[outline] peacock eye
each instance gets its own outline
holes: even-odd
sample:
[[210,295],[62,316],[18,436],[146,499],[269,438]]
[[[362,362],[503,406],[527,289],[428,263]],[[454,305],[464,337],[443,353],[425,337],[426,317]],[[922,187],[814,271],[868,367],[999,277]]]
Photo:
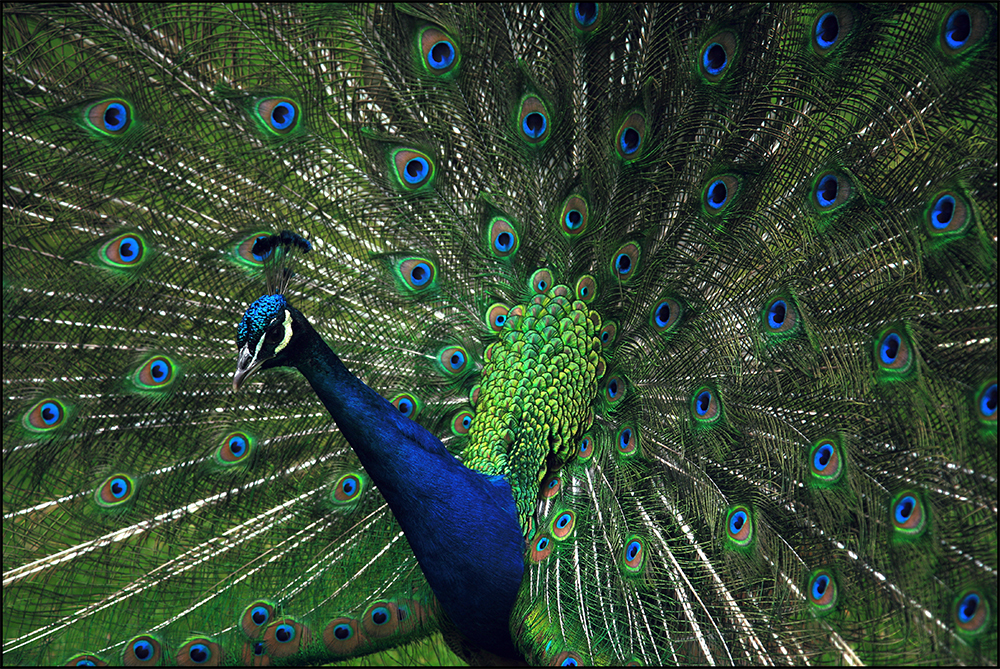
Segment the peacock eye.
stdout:
[[276,324],[276,325],[269,328],[265,331],[264,337],[265,343],[272,346],[278,344],[283,338],[283,328]]

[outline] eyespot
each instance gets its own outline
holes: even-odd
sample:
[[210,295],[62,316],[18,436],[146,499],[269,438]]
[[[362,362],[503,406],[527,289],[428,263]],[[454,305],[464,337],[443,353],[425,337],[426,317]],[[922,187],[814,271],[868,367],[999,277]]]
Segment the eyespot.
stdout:
[[980,419],[989,422],[996,422],[997,418],[998,386],[996,382],[984,384],[978,395],[977,404],[979,411]]
[[601,343],[602,348],[608,348],[613,344],[616,339],[617,333],[617,324],[613,321],[607,321],[602,327],[598,334],[599,339]]
[[508,322],[509,309],[506,305],[499,303],[494,303],[488,307],[485,317],[485,321],[488,329],[498,335]]
[[695,420],[701,423],[710,423],[716,421],[719,417],[721,413],[721,403],[720,399],[715,391],[708,387],[702,387],[696,391],[692,399],[692,412]]
[[926,510],[919,495],[911,492],[904,492],[897,495],[892,501],[892,520],[893,526],[898,534],[913,537],[919,536],[926,528]]
[[820,211],[831,211],[841,206],[848,201],[852,192],[850,182],[844,174],[829,171],[820,175],[813,184],[813,201],[818,207]]
[[541,269],[534,272],[531,277],[529,283],[529,288],[536,294],[545,294],[554,284],[552,275],[550,270],[546,269]]
[[408,258],[397,264],[396,272],[403,286],[410,291],[423,291],[435,286],[437,271],[436,265],[431,260],[423,258]]
[[653,330],[661,334],[665,334],[673,330],[681,320],[682,310],[680,303],[675,300],[668,298],[663,298],[653,307],[650,317],[650,324]]
[[579,654],[567,650],[556,655],[552,662],[553,666],[581,666],[583,659]]
[[363,631],[370,637],[383,638],[392,634],[397,630],[400,622],[399,609],[396,603],[384,600],[371,604],[361,618]]
[[341,476],[333,485],[332,496],[334,504],[339,505],[356,503],[359,499],[364,489],[364,480],[361,475],[351,472]]
[[597,292],[596,280],[591,275],[584,275],[579,278],[576,284],[575,291],[576,298],[584,302],[589,304],[596,298]]
[[989,601],[984,594],[975,589],[968,589],[963,591],[955,598],[953,605],[955,627],[961,633],[972,636],[980,633],[987,629],[990,618],[990,612]]
[[809,453],[810,470],[812,475],[818,482],[827,483],[833,483],[841,478],[844,464],[841,456],[839,443],[831,439],[821,439],[812,446]]
[[925,221],[929,234],[936,237],[965,233],[971,220],[970,209],[965,200],[960,194],[954,191],[944,191],[933,197],[925,214]]
[[465,410],[460,412],[453,417],[451,424],[451,432],[457,436],[463,436],[468,434],[471,428],[474,416],[473,412]]
[[711,83],[716,83],[722,80],[732,68],[733,59],[735,56],[737,44],[733,33],[726,31],[716,35],[705,43],[699,54],[699,70],[704,79]]
[[853,16],[848,7],[841,5],[837,5],[830,10],[818,15],[812,26],[812,44],[814,52],[823,56],[833,52],[836,45],[843,44],[853,27]]
[[395,168],[394,174],[398,185],[408,191],[415,191],[423,188],[431,184],[435,172],[434,163],[427,154],[411,149],[397,149],[392,152],[392,161]]
[[252,452],[253,448],[253,441],[251,437],[243,432],[237,431],[229,434],[223,438],[221,445],[217,448],[215,456],[216,461],[222,465],[230,465],[246,461]]
[[108,663],[100,656],[88,653],[78,653],[70,657],[63,666],[107,666]]
[[634,112],[628,115],[620,127],[616,137],[616,149],[621,159],[629,162],[639,157],[641,148],[646,134],[647,123],[644,115],[638,112]]
[[638,432],[630,426],[625,426],[620,428],[616,436],[617,451],[624,456],[631,456],[637,453],[639,443]]
[[106,136],[113,137],[124,135],[130,129],[134,117],[132,108],[130,103],[123,99],[115,98],[98,102],[88,108],[85,118],[91,128]]
[[600,14],[599,3],[574,3],[572,7],[572,12],[573,24],[576,29],[582,32],[588,33],[593,31],[597,27]]
[[623,554],[623,566],[627,572],[638,573],[642,571],[645,561],[645,554],[644,541],[637,536],[633,535],[626,539]]
[[448,34],[436,27],[427,27],[419,32],[419,42],[421,57],[425,72],[440,77],[447,75],[452,76],[456,73],[460,58],[459,51],[455,42]]
[[509,258],[515,255],[519,244],[517,232],[511,224],[504,218],[496,217],[491,222],[489,228],[489,247],[492,254],[498,258]]
[[613,405],[618,403],[624,398],[626,389],[626,384],[623,378],[617,375],[608,379],[604,385],[605,399]]
[[258,240],[268,240],[272,234],[264,230],[250,235],[239,242],[233,250],[234,257],[244,263],[253,266],[262,266],[266,260],[273,252],[273,247],[267,245],[266,250],[254,249]]
[[838,599],[837,583],[830,570],[820,569],[813,572],[810,577],[807,589],[807,595],[811,606],[817,615],[825,615],[836,607]]
[[554,538],[561,541],[570,536],[575,525],[575,514],[571,511],[566,510],[559,514],[553,521],[550,529]]
[[135,492],[135,481],[129,476],[125,474],[114,474],[106,479],[97,489],[95,498],[98,505],[106,509],[119,508],[132,500]]
[[752,517],[748,508],[744,506],[736,506],[731,508],[727,514],[725,524],[728,539],[737,546],[742,547],[748,546],[753,537],[753,526]]
[[310,637],[309,629],[296,620],[287,617],[277,620],[265,630],[263,641],[270,657],[277,658],[289,657],[299,652],[301,648],[309,643]]
[[418,415],[422,407],[422,403],[413,395],[408,393],[398,393],[389,400],[391,404],[397,408],[403,416],[413,419]]
[[323,638],[325,647],[332,653],[339,656],[348,655],[354,652],[365,639],[359,632],[358,622],[352,618],[338,617],[329,622],[324,631]]
[[581,235],[586,228],[588,220],[588,206],[586,200],[578,195],[572,195],[566,199],[560,213],[560,228],[563,234],[570,237]]
[[882,333],[876,343],[876,361],[879,369],[898,374],[905,373],[910,367],[912,363],[912,349],[907,335],[902,328],[890,328]]
[[259,121],[264,128],[277,135],[286,135],[300,126],[301,114],[297,103],[287,98],[274,97],[261,100],[256,107]]
[[548,536],[543,534],[529,541],[530,552],[529,557],[531,561],[537,563],[549,557],[552,551],[552,541]]
[[140,635],[127,642],[123,650],[122,659],[125,666],[158,666],[162,655],[162,641],[150,635]]
[[546,142],[551,134],[549,130],[550,119],[545,103],[535,95],[527,95],[522,99],[518,121],[521,139],[530,145],[541,146]]
[[614,255],[611,266],[611,270],[612,276],[623,283],[627,282],[637,273],[640,254],[639,247],[634,243],[630,242],[622,245]]
[[732,175],[721,175],[711,179],[704,189],[702,196],[703,208],[708,215],[715,215],[721,213],[735,200],[739,183],[736,177]]
[[586,435],[581,439],[577,456],[581,460],[587,460],[591,458],[595,450],[593,438],[588,435]]
[[147,361],[133,376],[133,383],[142,390],[161,390],[169,386],[175,378],[176,372],[176,365],[167,356],[155,356]]
[[558,475],[551,475],[545,479],[541,485],[540,490],[542,497],[547,499],[555,497],[561,489],[562,480]]
[[971,5],[965,7],[957,8],[949,12],[945,18],[940,31],[940,46],[946,56],[953,57],[961,55],[980,42],[985,34],[989,24],[986,16],[979,6]]
[[218,666],[222,661],[222,650],[220,645],[204,637],[197,637],[188,640],[178,651],[175,658],[178,665],[185,666]]
[[438,360],[441,367],[448,375],[456,375],[464,373],[468,366],[468,355],[464,348],[460,346],[452,346],[441,350],[438,357]]
[[99,256],[102,261],[110,266],[118,268],[126,268],[135,267],[141,264],[146,254],[146,245],[142,237],[132,233],[125,233],[115,237],[101,247]]
[[263,631],[266,627],[275,617],[275,607],[271,602],[264,600],[257,600],[246,607],[243,612],[240,619],[240,625],[243,632],[251,639],[256,639]]
[[38,434],[46,434],[66,425],[70,414],[68,408],[61,400],[54,398],[45,398],[32,406],[22,417],[22,424],[27,431]]
[[798,320],[796,305],[792,300],[785,297],[775,297],[766,304],[762,312],[762,328],[766,334],[788,333],[795,330]]

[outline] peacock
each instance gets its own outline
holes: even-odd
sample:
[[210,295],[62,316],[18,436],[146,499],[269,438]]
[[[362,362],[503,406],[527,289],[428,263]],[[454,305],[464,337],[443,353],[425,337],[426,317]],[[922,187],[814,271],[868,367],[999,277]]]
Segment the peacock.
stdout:
[[997,664],[997,10],[994,5],[518,4],[406,5],[26,4],[3,7],[3,663],[8,664],[323,664],[396,648],[403,663],[446,648],[473,664]]

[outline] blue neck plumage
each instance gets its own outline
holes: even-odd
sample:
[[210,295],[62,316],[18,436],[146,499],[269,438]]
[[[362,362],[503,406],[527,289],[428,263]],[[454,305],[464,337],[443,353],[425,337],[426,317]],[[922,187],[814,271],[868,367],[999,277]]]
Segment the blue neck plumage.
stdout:
[[524,544],[510,485],[501,476],[487,477],[462,465],[435,436],[407,417],[349,371],[313,329],[303,337],[305,344],[295,367],[307,378],[392,510],[442,608],[471,643],[505,657],[516,657],[507,622],[523,576]]

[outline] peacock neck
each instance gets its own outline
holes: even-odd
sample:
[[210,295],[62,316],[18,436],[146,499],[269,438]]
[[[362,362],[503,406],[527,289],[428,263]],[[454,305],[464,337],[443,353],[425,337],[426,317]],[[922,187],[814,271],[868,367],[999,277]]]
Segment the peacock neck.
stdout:
[[442,608],[470,643],[505,657],[518,657],[510,638],[508,620],[522,579],[524,544],[510,484],[501,476],[485,476],[462,465],[433,434],[403,415],[385,399],[354,376],[309,325],[295,365],[312,386],[392,510]]

